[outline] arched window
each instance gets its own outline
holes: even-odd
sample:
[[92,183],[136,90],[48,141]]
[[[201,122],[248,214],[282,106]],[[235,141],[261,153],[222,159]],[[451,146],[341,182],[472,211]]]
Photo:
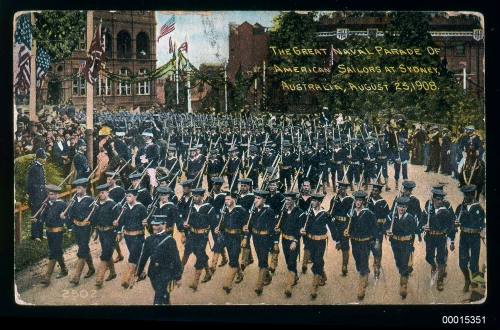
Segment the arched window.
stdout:
[[148,35],[144,32],[141,32],[137,34],[136,39],[136,49],[137,53],[136,54],[138,59],[145,59],[149,57],[149,39]]
[[123,30],[117,34],[117,52],[118,58],[130,58],[132,57],[131,46],[131,37],[130,35],[127,31]]
[[[144,81],[138,83],[138,89],[137,94],[140,95],[150,95],[150,81]],[[139,72],[139,76],[144,76],[147,72],[147,70],[145,69],[140,69]]]
[[105,56],[108,58],[112,58],[112,37],[107,28],[106,28],[104,29],[103,30],[102,36],[103,40],[103,44],[105,51]]
[[[130,82],[120,81],[119,84],[119,88],[118,93],[120,96],[131,95],[131,84]],[[121,68],[119,72],[120,75],[127,76],[131,73],[130,72],[127,68]]]

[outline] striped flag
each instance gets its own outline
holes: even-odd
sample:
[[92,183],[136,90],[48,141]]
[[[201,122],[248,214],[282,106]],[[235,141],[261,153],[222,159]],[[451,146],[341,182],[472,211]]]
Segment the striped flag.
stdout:
[[89,83],[93,85],[96,81],[103,61],[104,49],[101,36],[101,23],[98,28],[95,30],[94,37],[89,48],[85,65],[81,71],[84,76]]
[[187,53],[188,51],[188,44],[186,40],[185,42],[184,42],[180,45],[178,50],[181,51],[183,51]]
[[41,47],[37,49],[37,55],[36,62],[37,66],[36,77],[37,78],[36,83],[37,87],[40,87],[43,80],[48,71],[50,64],[51,58],[49,54]]
[[175,16],[173,16],[161,27],[160,34],[157,40],[158,41],[164,36],[169,34],[170,33],[175,30]]
[[15,35],[15,49],[14,56],[17,56],[17,66],[14,67],[15,70],[14,75],[15,78],[14,83],[14,92],[19,95],[26,95],[29,93],[30,79],[30,65],[31,47],[32,31],[30,21],[30,14],[24,14],[19,17],[17,21]]

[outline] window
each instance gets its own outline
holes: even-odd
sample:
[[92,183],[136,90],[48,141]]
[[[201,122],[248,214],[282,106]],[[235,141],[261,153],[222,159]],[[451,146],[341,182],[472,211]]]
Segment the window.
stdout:
[[106,77],[104,78],[99,78],[97,88],[97,95],[100,96],[107,96],[111,95],[111,81]]
[[110,33],[105,30],[103,34],[103,41],[105,52],[106,57],[108,58],[112,58],[112,38]]
[[77,76],[78,70],[78,68],[73,68],[73,74],[76,78],[73,78],[72,89],[72,95],[75,96],[82,96],[86,95],[86,82],[84,77],[82,76]]
[[[144,81],[138,83],[138,95],[150,95],[150,81]],[[139,76],[144,75],[148,72],[147,71],[146,69],[140,69],[139,72]]]
[[136,47],[137,55],[136,53],[138,59],[144,59],[148,58],[149,54],[149,39],[148,35],[144,32],[139,32],[141,33],[137,34],[136,41]]
[[[120,81],[119,85],[119,89],[118,94],[122,96],[127,95],[131,95],[131,83],[129,82]],[[120,75],[124,75],[127,76],[131,73],[130,72],[127,68],[123,68],[119,70]]]
[[455,46],[455,56],[465,56],[465,46],[463,45],[459,45]]
[[117,54],[119,58],[130,58],[132,57],[131,46],[131,37],[130,35],[127,31],[123,30],[118,33],[117,38]]
[[83,51],[87,50],[86,32],[86,30],[84,30],[79,40],[78,49]]

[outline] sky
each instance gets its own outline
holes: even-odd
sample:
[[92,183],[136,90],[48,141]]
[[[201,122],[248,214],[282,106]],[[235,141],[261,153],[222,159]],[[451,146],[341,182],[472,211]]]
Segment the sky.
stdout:
[[197,67],[203,63],[208,63],[223,64],[228,58],[229,47],[228,43],[229,27],[229,23],[235,23],[240,24],[246,21],[252,24],[258,23],[266,27],[271,27],[273,17],[280,13],[277,11],[222,11],[200,12],[170,12],[163,11],[156,12],[157,28],[158,35],[163,24],[175,14],[175,30],[171,33],[161,38],[157,46],[157,65],[159,66],[166,63],[172,57],[169,53],[169,37],[177,41],[177,48],[187,37],[188,45],[188,59]]

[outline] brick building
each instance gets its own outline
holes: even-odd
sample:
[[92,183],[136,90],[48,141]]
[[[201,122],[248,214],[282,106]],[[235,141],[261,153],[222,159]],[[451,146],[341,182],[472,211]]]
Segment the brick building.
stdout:
[[[156,69],[156,20],[154,11],[94,11],[94,26],[98,26],[102,18],[102,33],[105,50],[106,61],[105,65],[106,69],[116,74],[127,75],[140,75]],[[156,103],[156,81],[131,84],[114,82],[106,78],[101,78],[94,86],[94,106],[98,111],[104,106],[114,109],[121,107],[127,109],[136,108],[137,106],[148,107]],[[42,89],[42,98],[50,104],[57,104],[71,100],[77,108],[85,107],[86,101],[86,86],[84,77],[79,77],[72,80],[65,80],[61,81],[57,79],[49,80]],[[78,47],[69,59],[51,65],[49,70],[52,76],[59,78],[70,77],[78,71],[80,63],[86,59],[86,33],[83,34]]]

